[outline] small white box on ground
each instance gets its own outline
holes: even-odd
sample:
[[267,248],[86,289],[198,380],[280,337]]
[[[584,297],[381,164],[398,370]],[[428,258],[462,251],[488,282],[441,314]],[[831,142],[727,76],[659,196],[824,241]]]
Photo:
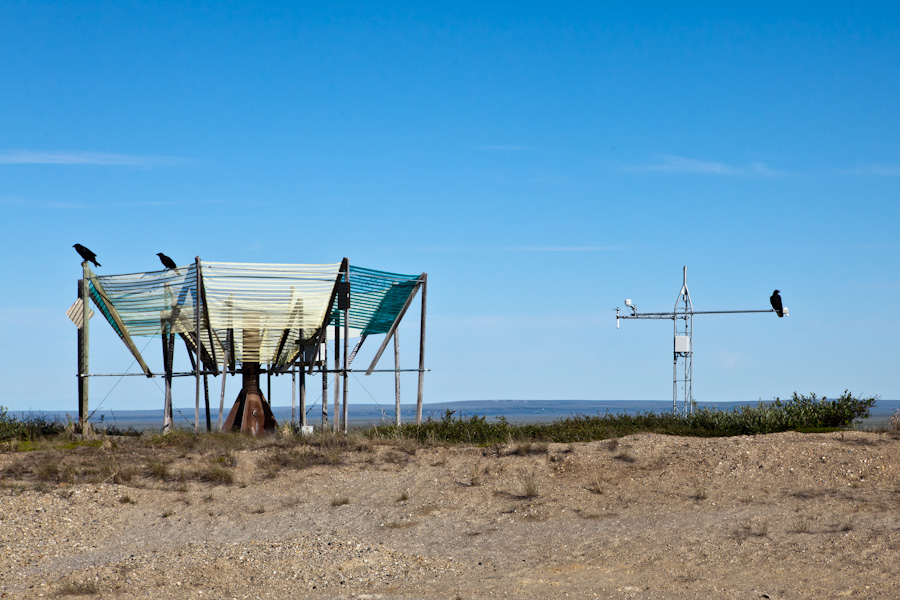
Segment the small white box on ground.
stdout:
[[306,426],[301,426],[300,431],[301,436],[305,437],[313,435],[314,428],[311,424]]

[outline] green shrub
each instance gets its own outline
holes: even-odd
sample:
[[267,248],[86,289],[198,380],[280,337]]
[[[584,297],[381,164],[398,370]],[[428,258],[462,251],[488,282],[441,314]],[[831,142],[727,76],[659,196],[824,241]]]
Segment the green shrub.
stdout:
[[9,416],[7,407],[0,405],[0,441],[17,440],[32,440],[39,438],[59,435],[65,431],[66,426],[58,421],[50,421],[40,414],[32,414],[21,419]]
[[440,420],[428,419],[424,424],[380,425],[366,431],[367,436],[378,439],[414,439],[423,444],[439,441],[453,443],[463,443],[473,445],[487,445],[503,443],[511,437],[515,427],[509,424],[503,416],[495,422],[487,422],[486,417],[477,415],[467,419],[453,417],[455,411],[447,410]]
[[484,416],[473,416],[467,419],[454,418],[454,412],[449,410],[438,420],[429,419],[420,425],[413,424],[376,426],[365,433],[372,438],[384,440],[413,439],[421,443],[444,442],[486,446],[516,440],[519,454],[529,454],[532,447],[543,451],[547,442],[565,443],[593,441],[621,437],[641,432],[704,437],[764,434],[791,430],[818,431],[849,427],[855,420],[868,417],[870,408],[875,405],[876,398],[858,398],[847,391],[837,399],[818,398],[815,393],[805,396],[795,393],[786,402],[778,398],[771,402],[761,402],[756,406],[741,406],[732,410],[700,409],[686,416],[669,413],[607,414],[593,416],[577,415],[550,423],[512,425],[503,417],[489,423]]

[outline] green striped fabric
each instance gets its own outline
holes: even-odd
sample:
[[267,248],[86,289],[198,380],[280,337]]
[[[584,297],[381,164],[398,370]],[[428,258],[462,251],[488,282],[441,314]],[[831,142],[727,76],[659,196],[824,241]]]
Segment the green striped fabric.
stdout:
[[[350,289],[350,305],[348,319],[349,326],[364,335],[387,333],[415,288],[420,276],[399,274],[349,265]],[[331,324],[343,327],[343,311],[339,311],[335,308],[332,314]]]

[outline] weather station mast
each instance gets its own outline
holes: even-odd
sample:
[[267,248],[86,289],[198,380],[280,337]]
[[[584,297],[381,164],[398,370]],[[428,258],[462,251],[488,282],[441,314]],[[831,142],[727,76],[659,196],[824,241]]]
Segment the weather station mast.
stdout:
[[639,313],[631,299],[625,299],[625,306],[630,309],[631,314],[621,312],[620,308],[616,307],[616,322],[618,330],[621,319],[672,320],[674,336],[673,353],[673,413],[686,415],[693,412],[696,404],[692,394],[692,358],[693,354],[692,321],[694,315],[713,314],[776,313],[779,317],[788,316],[788,309],[782,306],[779,290],[775,290],[770,299],[772,309],[741,310],[694,311],[687,283],[687,267],[683,266],[683,282],[672,312]]

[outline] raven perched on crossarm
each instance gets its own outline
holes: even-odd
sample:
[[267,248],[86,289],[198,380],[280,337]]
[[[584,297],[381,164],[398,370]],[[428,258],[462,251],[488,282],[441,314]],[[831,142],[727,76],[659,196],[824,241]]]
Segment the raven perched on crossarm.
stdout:
[[176,269],[176,265],[174,261],[169,257],[163,253],[159,252],[157,255],[163,265],[166,269]]
[[770,297],[770,302],[778,317],[784,317],[782,300],[779,293],[779,290],[775,290]]
[[86,247],[80,244],[75,243],[73,246],[82,258],[86,261],[90,261],[97,267],[101,266],[96,260],[96,254]]

